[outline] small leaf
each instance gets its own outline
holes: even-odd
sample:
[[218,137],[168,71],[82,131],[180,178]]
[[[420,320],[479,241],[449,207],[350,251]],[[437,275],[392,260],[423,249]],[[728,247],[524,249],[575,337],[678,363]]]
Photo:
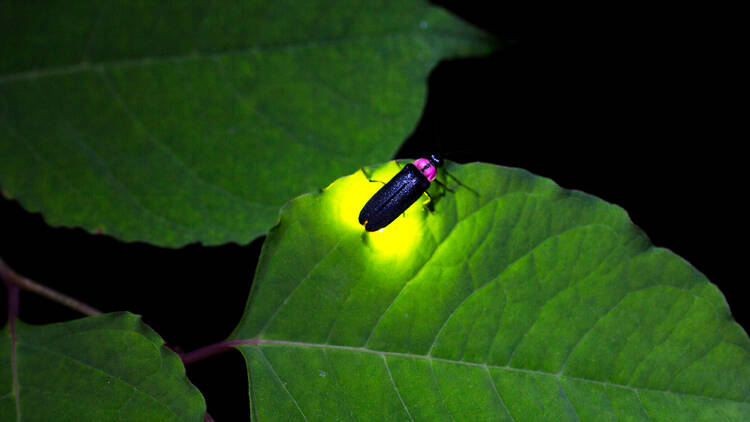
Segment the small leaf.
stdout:
[[8,327],[3,330],[0,346],[0,420],[5,421],[180,421],[203,421],[205,405],[202,395],[187,380],[181,361],[174,353],[166,349],[161,338],[141,322],[139,317],[128,313],[114,313],[67,322],[42,326],[31,326],[16,322],[14,342]]
[[179,246],[193,242],[217,244],[233,241],[246,244],[277,222],[279,206],[294,196],[319,188],[338,175],[355,170],[363,163],[388,159],[415,126],[425,103],[427,74],[441,58],[489,52],[495,44],[487,35],[424,1],[336,2],[322,0],[299,2],[267,0],[238,2],[85,2],[53,4],[22,1],[0,1],[0,39],[5,40],[0,68],[0,185],[8,197],[16,198],[29,210],[42,212],[49,224],[81,227],[128,241],[145,241],[164,246]]
[[[259,420],[326,420],[533,421],[539,420],[750,421],[750,339],[733,320],[720,291],[692,266],[668,250],[654,247],[621,208],[580,192],[561,189],[551,181],[520,170],[482,164],[450,165],[442,178],[456,193],[430,187],[435,212],[427,212],[419,201],[382,232],[365,233],[356,220],[360,208],[381,185],[368,182],[362,172],[340,179],[322,192],[299,197],[283,208],[281,220],[266,239],[244,318],[233,334],[248,364],[252,411]],[[393,162],[373,170],[372,179],[386,181],[399,170]]]

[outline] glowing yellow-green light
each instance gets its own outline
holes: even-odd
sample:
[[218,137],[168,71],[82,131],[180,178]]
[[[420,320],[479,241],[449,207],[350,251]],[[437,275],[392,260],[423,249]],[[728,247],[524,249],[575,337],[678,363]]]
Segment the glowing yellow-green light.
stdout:
[[405,216],[400,216],[386,227],[376,232],[367,233],[369,243],[378,254],[386,257],[403,256],[407,256],[418,246],[422,236],[423,216],[424,211],[421,208],[421,203],[417,202],[405,212]]
[[[375,232],[366,232],[364,226],[360,225],[358,220],[360,212],[369,199],[381,188],[384,184],[369,181],[362,171],[358,171],[352,175],[338,180],[326,189],[326,193],[330,193],[334,199],[331,204],[339,222],[343,228],[360,234],[375,256],[391,258],[402,256],[408,256],[419,244],[423,228],[425,211],[423,201],[417,201],[402,215],[386,227]],[[376,170],[370,175],[372,179],[387,182],[401,169],[395,162],[390,162]]]

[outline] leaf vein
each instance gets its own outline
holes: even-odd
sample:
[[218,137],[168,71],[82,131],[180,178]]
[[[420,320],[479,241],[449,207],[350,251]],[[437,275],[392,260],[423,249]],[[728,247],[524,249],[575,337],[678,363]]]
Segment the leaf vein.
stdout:
[[[382,351],[369,348],[315,343],[309,343],[281,340],[257,339],[244,340],[245,345],[257,346],[262,345],[280,347],[297,347],[316,348],[348,351],[358,353],[365,353],[388,356],[425,360],[473,367],[495,369],[514,372],[547,376],[559,379],[563,378],[575,381],[586,382],[606,386],[621,388],[633,391],[644,391],[681,396],[728,401],[743,404],[748,404],[747,402],[730,398],[698,395],[693,393],[679,392],[642,387],[633,387],[628,385],[567,375],[560,375],[556,373],[498,365],[454,360],[410,353]],[[237,344],[240,348],[243,344]]]
[[561,377],[557,375],[557,381],[559,388],[559,390],[565,400],[567,404],[569,409],[571,410],[577,421],[581,422],[580,418],[574,407],[572,403],[565,392],[564,387],[562,384]]
[[301,137],[293,133],[289,127],[278,120],[271,117],[270,113],[261,106],[251,106],[242,94],[231,81],[226,72],[226,66],[219,60],[215,58],[215,62],[220,69],[219,72],[227,85],[234,95],[242,104],[256,112],[256,115],[263,117],[268,123],[284,132],[289,140],[306,148],[317,151],[326,155],[335,155],[342,158],[349,158],[345,156],[339,151],[329,150],[324,149],[321,145],[325,145],[325,142],[316,142],[310,143],[302,141]]
[[[578,347],[579,347],[584,340],[594,329],[601,321],[609,315],[621,305],[623,301],[627,299],[631,294],[652,288],[656,285],[648,285],[625,293],[619,300],[596,320],[579,339],[573,347],[571,348],[558,373],[562,374],[567,365],[570,358]],[[624,266],[626,262],[624,262],[615,267],[618,269]],[[601,262],[597,269],[601,267]]]
[[650,421],[652,420],[647,410],[640,397],[640,395],[637,389],[635,389],[634,392],[643,411],[648,420]]
[[[98,164],[107,179],[111,181],[113,186],[120,192],[125,199],[139,209],[159,222],[167,224],[184,233],[189,234],[194,233],[190,228],[169,218],[162,216],[152,210],[139,201],[132,190],[112,172],[111,168],[108,162],[101,157],[88,143],[83,136],[59,109],[52,106],[51,102],[47,101],[54,109],[60,120],[71,136],[76,142],[81,150],[84,151],[91,161]],[[213,222],[210,225],[226,233],[230,233],[228,229]],[[36,83],[33,83],[42,98],[42,94]]]
[[259,334],[263,334],[270,324],[276,317],[280,311],[293,295],[299,288],[311,275],[325,259],[329,256],[336,250],[343,240],[343,238],[341,238],[308,272],[300,281],[290,292],[287,296],[277,308],[273,314],[269,318],[264,325],[259,331]]
[[[63,353],[46,347],[42,345],[24,343],[24,346],[31,348],[40,350],[70,360],[99,373],[103,374],[108,377],[116,379],[127,385],[129,385],[161,407],[165,408],[176,417],[179,419],[179,415],[168,405],[159,401],[156,396],[153,395],[149,392],[141,389],[137,386],[119,377],[109,373],[88,363]],[[160,366],[157,371],[162,369],[163,362],[160,361]],[[149,377],[153,375],[155,374],[150,374]]]
[[385,356],[386,355],[381,355],[382,358],[389,377],[393,387],[400,401],[408,416],[411,422],[415,422],[409,411],[401,395],[393,377]]
[[282,388],[288,395],[294,404],[297,409],[300,413],[305,421],[309,421],[295,398],[291,393],[286,387],[285,383],[283,382],[271,363],[268,359],[263,352],[261,348],[257,348],[261,356],[266,364],[273,374],[275,379]]
[[511,421],[515,422],[515,420],[511,413],[509,409],[505,404],[504,401],[501,396],[495,385],[490,372],[488,368],[485,364],[484,368],[485,372],[486,372],[489,379],[490,384],[500,404],[507,413],[508,415],[511,419]]
[[406,288],[417,276],[435,257],[438,251],[447,241],[457,226],[471,216],[479,212],[484,208],[488,206],[493,205],[506,195],[512,192],[508,192],[503,195],[497,197],[478,207],[453,225],[448,233],[438,245],[433,250],[425,262],[416,272],[412,277],[405,282],[401,290],[396,294],[391,302],[383,312],[378,320],[373,327],[365,342],[364,347],[368,345],[370,340],[383,318]]
[[433,360],[428,360],[432,377],[434,383],[441,402],[453,420],[456,421],[455,417],[453,413],[449,407],[448,407],[436,376],[433,365]]
[[169,147],[154,136],[142,120],[137,116],[126,102],[120,93],[116,89],[104,70],[97,72],[114,99],[122,108],[125,113],[135,124],[143,129],[151,143],[169,157],[191,177],[198,183],[213,189],[223,194],[228,198],[239,201],[251,207],[268,208],[276,208],[276,206],[267,205],[259,202],[251,201],[227,190],[222,186],[207,180],[188,165]]
[[198,52],[194,51],[162,56],[144,56],[139,58],[93,62],[88,61],[48,68],[37,68],[0,76],[0,85],[18,81],[60,75],[66,75],[88,71],[103,71],[116,68],[140,67],[164,63],[176,63],[200,60],[211,60],[234,55],[243,56],[261,53],[268,53],[321,48],[351,43],[360,43],[377,41],[401,38],[421,38],[427,36],[439,39],[468,39],[468,37],[457,34],[442,33],[434,32],[430,34],[409,30],[407,31],[395,31],[389,34],[383,34],[379,36],[365,35],[354,37],[296,41],[276,44],[258,45],[236,49],[229,49],[217,52]]
[[[339,388],[341,393],[342,392],[347,390],[344,387],[339,381],[334,367],[327,353],[327,349],[323,347],[323,355],[328,365],[331,375],[331,377]],[[353,407],[349,401],[347,396],[344,393],[339,395],[343,398],[350,410],[350,414],[354,417],[355,420],[358,420]]]
[[[663,340],[653,346],[649,351],[640,361],[633,371],[628,384],[632,383],[640,368],[646,363],[648,359],[656,350],[660,348],[668,342],[669,342],[671,336],[679,326],[679,322],[674,324],[666,335],[665,335]],[[720,344],[721,344],[723,339],[718,338],[716,342],[705,351],[704,355],[688,364],[674,375],[670,384],[670,388],[679,374],[696,362],[704,357]],[[694,303],[696,299],[703,299],[686,289],[680,289],[692,294]],[[683,313],[680,322],[684,320],[689,314],[687,313]],[[672,307],[676,304],[673,302]]]
[[[544,310],[544,308],[563,293],[568,291],[576,287],[581,283],[587,281],[595,273],[599,270],[613,252],[618,249],[619,245],[610,250],[607,256],[602,259],[587,275],[563,288],[545,300],[545,301],[538,309],[537,316]],[[538,321],[538,317],[526,330],[522,336],[520,337],[513,350],[510,354],[506,365],[509,365],[520,345],[526,337],[533,329]],[[612,228],[606,225],[597,223],[592,223],[573,227],[560,233],[554,237],[564,234],[573,230],[598,226]],[[541,243],[534,248],[535,249],[541,245]],[[578,251],[579,257],[581,252]],[[534,251],[531,249],[530,253]]]

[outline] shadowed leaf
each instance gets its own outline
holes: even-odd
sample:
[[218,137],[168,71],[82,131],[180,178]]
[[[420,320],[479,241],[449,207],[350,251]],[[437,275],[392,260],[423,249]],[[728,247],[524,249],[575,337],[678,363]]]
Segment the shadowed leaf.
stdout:
[[163,246],[179,246],[196,241],[206,244],[245,243],[264,233],[277,221],[279,206],[294,196],[319,188],[336,176],[356,170],[363,163],[388,159],[416,125],[425,101],[427,75],[440,59],[489,52],[495,44],[487,35],[424,1],[339,2],[322,0],[299,2],[269,0],[238,2],[43,2],[5,1],[0,3],[0,36],[4,46],[0,66],[0,183],[6,196],[18,199],[28,210],[42,212],[49,224],[82,227],[127,241],[144,241]]
[[205,405],[202,395],[188,381],[179,358],[164,347],[162,339],[140,321],[140,317],[127,313],[116,313],[43,326],[31,326],[16,322],[14,342],[7,325],[0,338],[0,419],[4,421],[162,421],[187,421],[202,422],[205,412]]

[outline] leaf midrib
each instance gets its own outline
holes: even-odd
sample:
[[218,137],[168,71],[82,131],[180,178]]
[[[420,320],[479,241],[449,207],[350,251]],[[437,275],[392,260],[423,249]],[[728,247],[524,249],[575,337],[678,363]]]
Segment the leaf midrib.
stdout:
[[334,46],[354,42],[383,40],[392,38],[429,36],[436,38],[471,39],[470,36],[441,31],[433,32],[408,30],[410,31],[398,31],[376,35],[364,35],[353,37],[341,37],[328,39],[293,41],[284,43],[264,45],[256,45],[239,49],[230,49],[214,52],[208,52],[194,51],[172,55],[154,56],[146,56],[119,60],[101,61],[83,61],[75,64],[38,69],[32,69],[21,72],[0,75],[0,85],[25,80],[53,76],[65,75],[88,71],[104,71],[115,68],[125,68],[149,66],[154,64],[177,63],[189,61],[214,60],[233,55],[241,56],[262,53],[296,50],[302,50],[310,48]]
[[489,369],[505,370],[506,371],[554,377],[558,379],[566,379],[597,384],[607,387],[621,388],[637,392],[647,392],[672,394],[678,396],[693,397],[703,399],[721,400],[746,405],[750,403],[743,401],[722,397],[707,396],[689,393],[641,387],[637,387],[621,384],[578,377],[574,376],[529,369],[511,367],[506,365],[495,365],[442,358],[432,356],[401,352],[382,351],[360,347],[279,340],[257,339],[232,341],[234,347],[255,347],[268,346],[302,348],[312,348],[328,350],[338,350],[372,354],[384,357],[388,356],[427,360],[431,362],[438,362]]

